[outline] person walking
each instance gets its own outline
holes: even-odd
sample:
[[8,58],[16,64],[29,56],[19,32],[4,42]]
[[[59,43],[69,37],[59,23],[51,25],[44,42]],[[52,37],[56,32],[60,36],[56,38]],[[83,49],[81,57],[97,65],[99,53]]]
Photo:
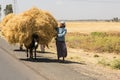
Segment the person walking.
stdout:
[[42,45],[40,45],[41,53],[45,53],[45,45],[40,44]]
[[62,21],[61,20],[60,25],[56,30],[57,30],[56,45],[57,51],[58,62],[60,59],[60,57],[63,57],[63,62],[65,59],[66,56],[67,58],[67,49],[65,41],[65,36],[67,32],[67,29],[65,28],[66,26],[64,21]]

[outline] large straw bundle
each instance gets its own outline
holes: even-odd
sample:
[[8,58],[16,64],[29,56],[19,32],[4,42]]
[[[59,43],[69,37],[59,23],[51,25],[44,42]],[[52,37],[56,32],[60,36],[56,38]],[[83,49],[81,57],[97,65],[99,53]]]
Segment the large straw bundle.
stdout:
[[[14,13],[11,13],[6,16],[5,17],[0,24],[0,28],[1,28],[7,25],[5,24],[16,15],[12,14]],[[0,30],[1,30],[2,29],[0,29]]]
[[19,43],[29,44],[31,42],[32,34],[37,34],[39,37],[39,43],[42,44],[48,44],[56,34],[55,28],[57,27],[57,22],[52,15],[51,16],[48,12],[41,10],[40,10],[36,8],[33,8],[29,10],[17,15],[15,15],[11,18],[10,16],[11,19],[6,19],[9,20],[5,25],[5,27],[3,27],[2,32],[8,42],[12,44]]

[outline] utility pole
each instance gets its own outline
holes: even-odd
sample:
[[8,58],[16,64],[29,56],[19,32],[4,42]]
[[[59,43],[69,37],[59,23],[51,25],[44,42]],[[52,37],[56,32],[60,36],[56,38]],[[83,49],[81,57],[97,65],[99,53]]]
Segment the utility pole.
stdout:
[[3,19],[5,15],[4,13],[5,5],[6,7],[5,0],[2,0],[2,2],[1,9],[2,7],[1,12],[1,21]]

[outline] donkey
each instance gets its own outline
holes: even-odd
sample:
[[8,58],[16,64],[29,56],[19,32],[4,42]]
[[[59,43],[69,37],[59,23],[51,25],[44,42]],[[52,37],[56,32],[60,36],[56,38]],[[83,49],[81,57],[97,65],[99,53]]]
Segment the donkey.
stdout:
[[[38,40],[38,35],[34,34],[32,36],[32,42],[28,45],[24,44],[25,48],[26,46],[27,58],[28,56],[31,60],[33,57],[33,49],[34,51],[34,56],[36,60],[36,50],[38,47],[38,43],[39,45]],[[30,57],[29,55],[30,53]],[[28,55],[28,53],[29,53],[29,54]]]

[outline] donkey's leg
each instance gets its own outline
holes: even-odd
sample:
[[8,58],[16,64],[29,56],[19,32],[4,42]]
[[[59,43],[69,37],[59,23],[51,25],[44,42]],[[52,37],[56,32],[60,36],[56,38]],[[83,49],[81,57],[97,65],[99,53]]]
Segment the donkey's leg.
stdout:
[[30,49],[30,58],[33,58],[33,49]]
[[36,60],[36,49],[35,47],[34,54]]
[[28,57],[28,49],[26,50],[27,54],[27,59]]

